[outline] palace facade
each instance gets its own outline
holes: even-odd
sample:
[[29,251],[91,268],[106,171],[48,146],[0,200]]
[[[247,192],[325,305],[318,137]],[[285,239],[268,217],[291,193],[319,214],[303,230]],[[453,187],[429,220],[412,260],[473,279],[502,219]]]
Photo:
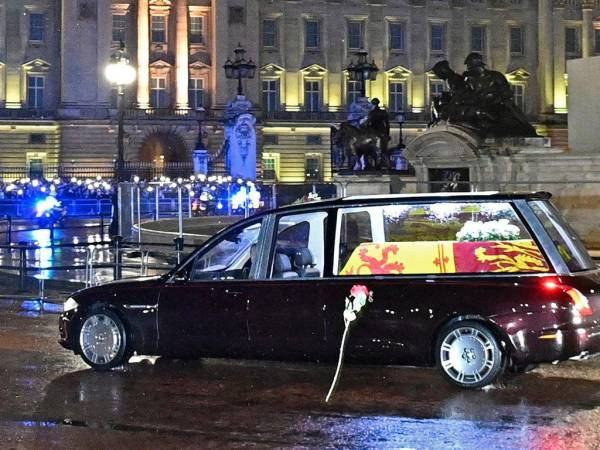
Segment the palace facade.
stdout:
[[594,2],[569,0],[231,0],[0,0],[0,167],[108,166],[115,160],[117,147],[116,90],[106,81],[103,70],[122,41],[137,69],[137,81],[126,89],[126,159],[153,163],[190,161],[200,127],[216,168],[222,161],[223,130],[220,118],[227,103],[235,96],[237,81],[225,79],[223,66],[240,42],[257,66],[255,79],[244,80],[245,95],[256,105],[260,172],[265,178],[285,181],[328,180],[330,169],[330,126],[345,120],[349,104],[361,93],[359,85],[349,80],[345,69],[359,49],[365,49],[380,69],[376,81],[367,83],[367,96],[378,98],[395,119],[392,145],[398,141],[400,113],[406,118],[402,129],[409,139],[423,129],[429,120],[431,99],[445,87],[429,70],[434,63],[445,58],[458,73],[464,69],[463,60],[471,50],[484,54],[488,68],[505,73],[512,86],[515,100],[543,133],[551,136],[555,145],[566,145],[566,116],[568,109],[567,59],[600,55],[600,7]]

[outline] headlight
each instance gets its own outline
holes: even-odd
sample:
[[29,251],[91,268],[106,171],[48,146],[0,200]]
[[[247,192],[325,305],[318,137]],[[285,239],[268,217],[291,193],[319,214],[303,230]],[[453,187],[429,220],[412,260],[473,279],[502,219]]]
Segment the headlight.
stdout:
[[66,312],[77,308],[78,306],[78,302],[77,304],[76,300],[71,297],[69,297],[64,303],[63,308],[63,312]]

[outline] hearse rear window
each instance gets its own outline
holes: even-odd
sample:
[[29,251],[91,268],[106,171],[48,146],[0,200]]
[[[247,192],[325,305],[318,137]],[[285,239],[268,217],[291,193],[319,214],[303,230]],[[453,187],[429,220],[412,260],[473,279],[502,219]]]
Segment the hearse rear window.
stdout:
[[511,204],[507,202],[439,202],[435,203],[393,205],[341,209],[339,215],[334,266],[339,276],[410,274],[497,273],[528,273],[549,272],[549,267],[537,245],[515,212]]

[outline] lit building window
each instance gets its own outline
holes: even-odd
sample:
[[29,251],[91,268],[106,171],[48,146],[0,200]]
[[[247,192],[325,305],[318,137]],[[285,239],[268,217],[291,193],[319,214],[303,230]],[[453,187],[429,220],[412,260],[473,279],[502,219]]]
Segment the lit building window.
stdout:
[[321,155],[307,155],[305,161],[305,181],[322,181],[322,170]]
[[153,15],[151,21],[151,27],[152,43],[166,43],[166,17],[164,16]]
[[580,30],[578,27],[565,27],[565,50],[567,58],[576,58],[581,56]]
[[431,80],[429,84],[430,90],[430,95],[432,102],[434,98],[441,97],[442,94],[445,86],[443,81],[441,80]]
[[363,32],[363,21],[349,21],[347,24],[347,35],[348,49],[357,50],[363,49],[364,45]]
[[304,85],[305,91],[305,110],[311,112],[315,112],[320,110],[320,81],[305,81]]
[[305,25],[305,44],[306,48],[311,49],[318,49],[320,46],[320,25],[318,20],[314,20],[306,20]]
[[38,76],[30,75],[28,78],[28,86],[27,99],[28,107],[32,109],[42,109],[44,104],[44,92],[45,80],[43,76]]
[[192,109],[196,109],[202,107],[203,105],[204,92],[203,79],[197,78],[189,78],[189,88],[188,93],[190,106]]
[[275,181],[278,179],[278,155],[272,154],[266,153],[268,154],[263,154],[262,163],[262,167],[263,171],[262,172],[264,180]]
[[151,103],[152,107],[157,108],[163,108],[167,106],[166,78],[159,77],[155,77],[151,79]]
[[269,112],[273,111],[277,111],[279,108],[279,85],[278,80],[262,80],[262,105],[265,111]]
[[361,94],[361,83],[358,81],[347,81],[347,104],[348,106],[355,102],[360,98]]
[[126,16],[121,14],[112,14],[112,42],[125,42],[126,26]]
[[510,53],[514,55],[520,55],[524,54],[524,31],[522,27],[510,27]]
[[390,50],[395,51],[404,50],[404,27],[402,23],[394,22],[390,22],[388,26],[389,28],[389,46]]
[[399,112],[404,111],[404,82],[391,81],[389,85],[389,110],[392,112]]
[[486,41],[486,30],[484,26],[478,25],[471,27],[471,51],[481,53],[485,53]]
[[430,50],[434,52],[443,52],[445,49],[445,24],[432,23],[430,27]]
[[263,19],[262,39],[263,47],[272,48],[277,48],[278,33],[277,26],[277,21],[273,19]]
[[195,16],[191,16],[189,26],[189,42],[192,44],[204,44],[203,31],[203,17]]
[[29,17],[29,41],[44,41],[45,35],[45,15],[42,13],[31,13]]
[[516,105],[521,111],[525,111],[525,96],[524,92],[525,90],[524,85],[520,84],[511,84],[511,88],[513,96],[513,100]]

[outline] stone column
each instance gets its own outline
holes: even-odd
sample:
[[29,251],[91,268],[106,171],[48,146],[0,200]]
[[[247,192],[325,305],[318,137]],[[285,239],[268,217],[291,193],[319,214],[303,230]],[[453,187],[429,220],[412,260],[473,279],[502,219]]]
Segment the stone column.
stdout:
[[539,19],[538,26],[538,48],[539,56],[538,75],[540,91],[540,113],[552,113],[554,100],[553,83],[553,25],[552,10],[553,0],[538,0],[538,15]]
[[554,48],[553,62],[554,72],[554,113],[567,113],[566,94],[566,81],[564,76],[566,72],[565,34],[565,25],[564,21],[565,5],[564,0],[554,0],[554,40],[553,44]]
[[176,109],[189,109],[188,94],[189,72],[189,64],[188,25],[188,19],[187,0],[177,0],[176,19]]
[[150,85],[149,68],[150,45],[149,38],[149,15],[148,0],[138,0],[138,14],[137,18],[138,46],[137,57],[138,67],[137,102],[138,108],[143,109],[149,108],[149,83]]
[[583,18],[582,27],[582,57],[590,57],[594,55],[594,45],[592,8],[593,6],[591,1],[583,1],[582,4],[582,20]]

